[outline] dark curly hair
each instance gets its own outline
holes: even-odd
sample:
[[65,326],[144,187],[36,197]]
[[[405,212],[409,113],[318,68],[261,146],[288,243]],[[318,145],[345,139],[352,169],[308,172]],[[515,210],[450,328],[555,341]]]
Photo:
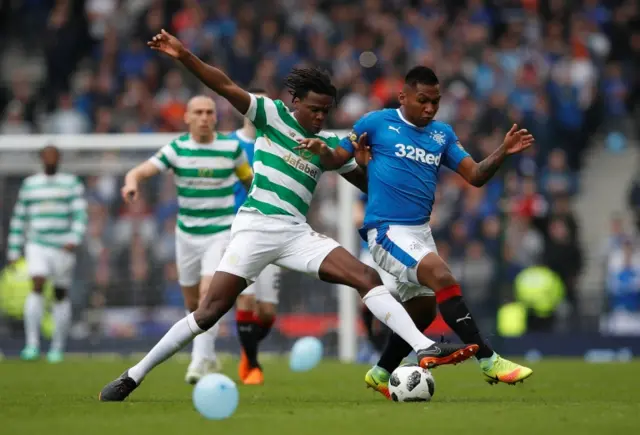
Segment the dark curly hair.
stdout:
[[337,95],[337,89],[331,82],[331,78],[327,72],[318,68],[294,68],[285,80],[285,84],[293,98],[304,99],[311,90],[318,94],[327,95],[331,96],[335,102]]

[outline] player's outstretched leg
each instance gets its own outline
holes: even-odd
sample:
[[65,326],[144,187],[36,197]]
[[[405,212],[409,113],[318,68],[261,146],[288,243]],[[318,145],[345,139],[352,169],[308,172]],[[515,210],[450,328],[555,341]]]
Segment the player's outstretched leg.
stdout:
[[55,287],[55,302],[53,306],[52,311],[54,322],[54,332],[50,349],[47,355],[48,362],[53,363],[57,363],[62,362],[64,355],[64,350],[71,325],[72,315],[72,309],[71,302],[67,294],[67,289]]
[[210,286],[203,302],[196,311],[176,323],[139,363],[125,371],[120,377],[106,385],[99,394],[99,401],[123,401],[138,387],[144,378],[153,368],[166,360],[191,341],[196,336],[213,327],[233,305],[237,297],[246,286],[246,280],[238,276],[224,272],[216,272],[213,277]]
[[476,356],[487,381],[491,383],[504,382],[510,384],[519,383],[533,374],[530,368],[522,366],[500,357],[483,338],[471,314],[462,297],[460,286],[451,273],[445,262],[436,253],[429,253],[420,261],[417,271],[417,278],[421,285],[434,289],[441,315],[447,324],[463,342],[478,345],[478,350]]
[[42,291],[46,278],[42,277],[33,277],[33,289],[26,298],[24,308],[24,325],[26,340],[25,346],[20,355],[22,360],[31,361],[38,359],[40,355],[40,327],[45,307],[44,296],[43,298]]
[[[192,353],[192,357],[186,373],[185,380],[189,384],[194,385],[204,376],[209,373],[217,372],[221,368],[215,352],[215,342],[220,328],[218,323],[204,333],[196,336],[193,341]],[[198,286],[196,286],[194,290],[196,304],[195,302],[192,312],[196,310],[199,304],[203,303],[206,292],[209,287],[212,277],[211,275],[203,275]]]
[[375,316],[406,341],[417,354],[419,363],[424,368],[429,368],[445,364],[456,364],[469,358],[475,354],[478,348],[476,344],[459,345],[455,344],[437,344],[428,338],[418,329],[405,309],[391,294],[384,286],[378,273],[372,268],[360,262],[342,247],[337,247],[323,260],[318,274],[323,281],[347,285],[356,289],[367,306]]
[[[365,380],[367,387],[379,392],[387,398],[391,400],[388,388],[388,383],[391,373],[400,365],[402,361],[411,351],[411,346],[406,343],[398,334],[392,333],[385,347],[377,364],[366,373]],[[413,320],[417,328],[422,332],[432,323],[436,316],[436,304],[435,297],[431,296],[420,296],[411,299],[403,303],[403,305]]]

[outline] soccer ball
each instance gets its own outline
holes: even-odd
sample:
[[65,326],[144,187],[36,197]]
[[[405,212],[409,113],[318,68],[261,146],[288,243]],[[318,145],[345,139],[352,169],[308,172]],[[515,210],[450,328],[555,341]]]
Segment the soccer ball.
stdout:
[[435,390],[435,381],[430,371],[417,365],[405,365],[397,368],[391,375],[388,385],[390,395],[393,401],[402,402],[427,402],[431,400]]

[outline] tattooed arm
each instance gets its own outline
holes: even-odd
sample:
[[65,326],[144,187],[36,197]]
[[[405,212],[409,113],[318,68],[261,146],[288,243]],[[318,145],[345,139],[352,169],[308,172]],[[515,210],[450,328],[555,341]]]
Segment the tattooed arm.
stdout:
[[480,187],[487,183],[494,175],[504,162],[507,156],[520,152],[529,147],[533,144],[534,140],[533,136],[525,129],[517,130],[517,125],[514,124],[510,131],[507,133],[503,142],[494,152],[482,161],[478,163],[474,161],[471,157],[464,158],[459,164],[456,171],[469,183],[476,187]]
[[476,187],[480,187],[487,183],[494,175],[504,162],[507,156],[504,145],[502,145],[485,159],[478,163],[474,161],[470,156],[461,161],[457,171],[468,183]]

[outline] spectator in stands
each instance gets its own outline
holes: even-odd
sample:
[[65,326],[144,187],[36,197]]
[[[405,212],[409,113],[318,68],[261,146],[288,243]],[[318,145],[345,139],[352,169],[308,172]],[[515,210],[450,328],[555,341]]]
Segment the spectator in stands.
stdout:
[[612,257],[609,266],[607,283],[609,308],[610,311],[624,311],[632,313],[640,313],[640,252],[630,239],[626,239]]
[[567,300],[571,305],[574,311],[577,309],[577,280],[583,265],[582,254],[581,250],[576,241],[572,240],[568,226],[562,218],[552,218],[549,222],[549,226],[547,231],[548,237],[545,243],[544,252],[542,262],[553,271],[559,275],[565,286]]
[[87,119],[83,113],[74,108],[72,99],[70,94],[65,92],[60,94],[58,101],[58,107],[50,116],[44,128],[44,132],[50,134],[77,134],[88,133],[90,126],[89,119]]
[[560,195],[567,195],[572,196],[576,194],[578,190],[578,182],[577,177],[567,164],[566,154],[564,150],[556,148],[550,152],[547,165],[542,170],[540,182],[540,191],[549,198]]
[[0,134],[8,135],[9,134],[28,134],[32,132],[32,128],[25,118],[24,107],[21,102],[14,100],[7,106],[5,118],[0,124]]
[[465,294],[465,300],[469,299],[469,305],[472,309],[476,318],[482,319],[482,323],[486,324],[491,322],[491,318],[495,313],[492,302],[495,283],[496,261],[486,253],[485,247],[481,241],[477,240],[472,240],[467,245],[462,267],[460,279],[462,286],[471,290]]

